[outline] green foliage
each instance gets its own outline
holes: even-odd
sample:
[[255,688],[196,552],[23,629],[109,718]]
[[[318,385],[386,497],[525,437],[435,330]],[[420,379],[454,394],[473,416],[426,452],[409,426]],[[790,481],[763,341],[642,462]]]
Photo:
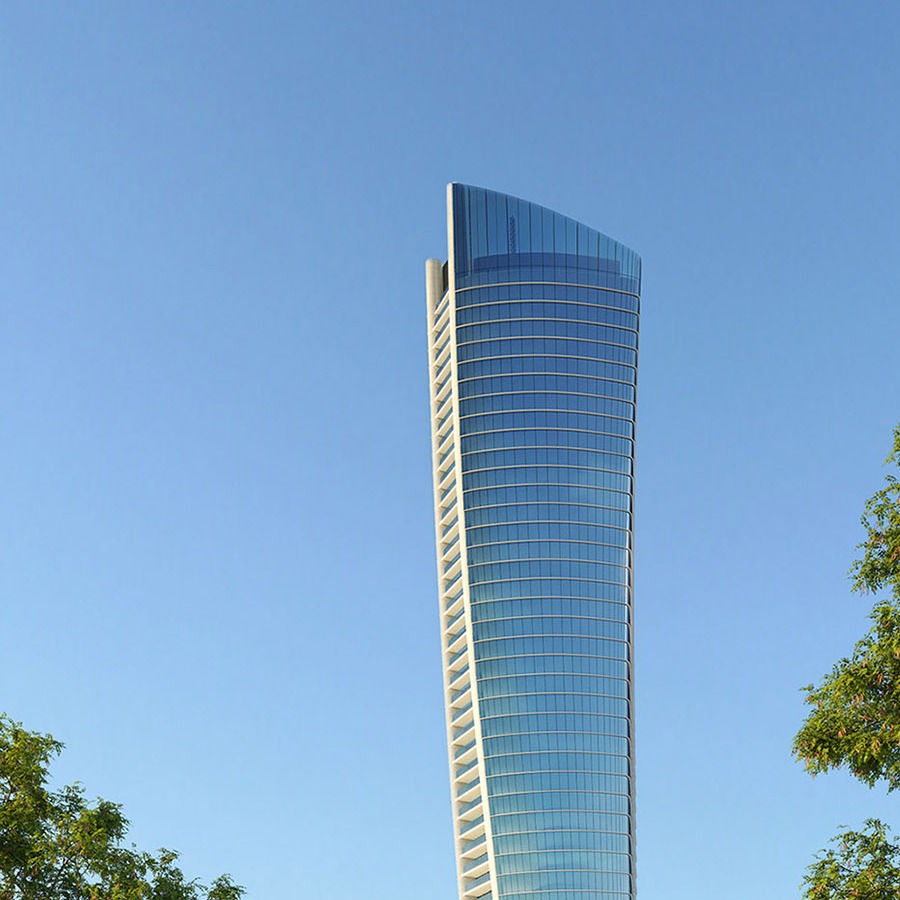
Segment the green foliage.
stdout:
[[868,820],[861,832],[849,831],[837,836],[832,842],[837,847],[820,853],[803,882],[803,897],[807,900],[896,900],[900,895],[900,846],[889,841],[887,828],[878,820]]
[[162,849],[155,855],[122,845],[129,825],[119,805],[101,799],[92,805],[85,800],[82,788],[75,784],[53,792],[47,788],[50,761],[61,752],[62,744],[48,735],[29,732],[0,713],[0,900],[238,900],[245,892],[226,875],[218,877],[208,889],[195,880],[188,882],[176,864],[178,854]]
[[[855,561],[851,570],[854,576],[853,590],[874,593],[885,587],[891,591],[894,602],[900,604],[900,480],[890,473],[886,478],[886,486],[875,494],[866,504],[861,521],[867,533],[867,539],[857,547],[863,551],[863,558]],[[885,460],[885,464],[896,464],[900,469],[900,425],[894,430],[892,451]]]
[[[890,596],[876,600],[870,615],[874,625],[855,646],[850,657],[841,659],[817,686],[806,686],[806,702],[812,709],[795,738],[792,749],[812,775],[843,766],[870,788],[883,780],[889,792],[900,787],[900,480],[888,473],[884,487],[867,502],[861,519],[867,537],[858,547],[863,553],[852,565],[853,591],[874,594],[886,590]],[[804,900],[900,900],[900,845],[890,842],[886,826],[877,820],[867,820],[862,831],[847,831],[833,839],[836,847],[820,853],[803,882]],[[894,431],[892,450],[885,463],[900,465],[900,425]]]
[[[844,766],[855,776],[870,786],[883,779],[890,791],[900,786],[900,481],[889,473],[885,487],[868,500],[862,520],[867,537],[859,546],[864,555],[852,564],[853,589],[858,592],[876,592],[887,588],[890,598],[877,601],[870,615],[874,623],[870,631],[856,644],[851,657],[840,660],[818,686],[808,685],[806,702],[812,709],[794,740],[793,751],[812,775]],[[886,462],[900,465],[900,429],[894,431],[893,449]]]
[[794,740],[794,753],[803,760],[812,775],[844,766],[856,777],[871,787],[883,778],[889,791],[900,787],[900,605],[882,601],[870,613],[875,624],[868,634],[857,643],[850,658],[840,660],[818,686],[807,686],[806,702],[813,708]]

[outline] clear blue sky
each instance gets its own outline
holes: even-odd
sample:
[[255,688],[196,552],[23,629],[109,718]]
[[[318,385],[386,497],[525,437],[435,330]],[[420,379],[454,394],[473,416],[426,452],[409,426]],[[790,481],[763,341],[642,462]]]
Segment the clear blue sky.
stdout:
[[638,868],[641,900],[793,898],[810,857],[837,827],[879,813],[900,825],[900,804],[834,775],[810,781],[788,752],[803,711],[798,687],[821,675],[864,629],[866,602],[848,596],[846,578],[863,500],[879,486],[891,429],[900,418],[900,8],[894,2],[495,2],[6,2],[0,18],[0,709],[68,743],[57,772],[125,805],[139,845],[178,847],[192,876],[231,871],[255,899],[305,897],[333,900],[454,900],[455,889],[440,677],[429,449],[423,259],[446,253],[444,183],[455,179],[526,197],[599,228],[643,254],[644,279],[639,418],[637,574]]

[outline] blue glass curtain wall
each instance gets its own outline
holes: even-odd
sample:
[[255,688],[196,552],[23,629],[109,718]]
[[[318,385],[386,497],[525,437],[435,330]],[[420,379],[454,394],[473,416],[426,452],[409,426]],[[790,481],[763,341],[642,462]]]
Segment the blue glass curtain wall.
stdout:
[[633,896],[631,622],[632,472],[641,259],[630,249],[587,227],[532,203],[459,183],[452,190],[460,444],[472,630],[489,805],[500,900],[624,900]]

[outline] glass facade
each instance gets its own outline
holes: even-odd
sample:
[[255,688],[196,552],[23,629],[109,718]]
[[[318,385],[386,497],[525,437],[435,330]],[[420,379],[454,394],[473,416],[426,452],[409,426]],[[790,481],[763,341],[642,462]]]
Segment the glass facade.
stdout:
[[448,731],[460,897],[506,900],[634,900],[634,809],[632,684],[632,525],[635,400],[641,260],[634,252],[594,230],[537,205],[479,188],[455,184],[448,186],[449,260],[428,262],[427,271],[438,565]]

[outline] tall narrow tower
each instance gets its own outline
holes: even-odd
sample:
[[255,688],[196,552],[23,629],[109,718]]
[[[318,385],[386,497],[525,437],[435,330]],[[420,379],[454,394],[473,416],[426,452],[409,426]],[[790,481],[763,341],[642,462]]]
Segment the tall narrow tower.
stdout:
[[634,433],[640,273],[638,254],[599,233],[543,207],[491,191],[454,183],[448,187],[449,261],[426,263],[439,596],[453,811],[460,897],[499,900],[634,900],[634,764],[632,666],[632,533]]

